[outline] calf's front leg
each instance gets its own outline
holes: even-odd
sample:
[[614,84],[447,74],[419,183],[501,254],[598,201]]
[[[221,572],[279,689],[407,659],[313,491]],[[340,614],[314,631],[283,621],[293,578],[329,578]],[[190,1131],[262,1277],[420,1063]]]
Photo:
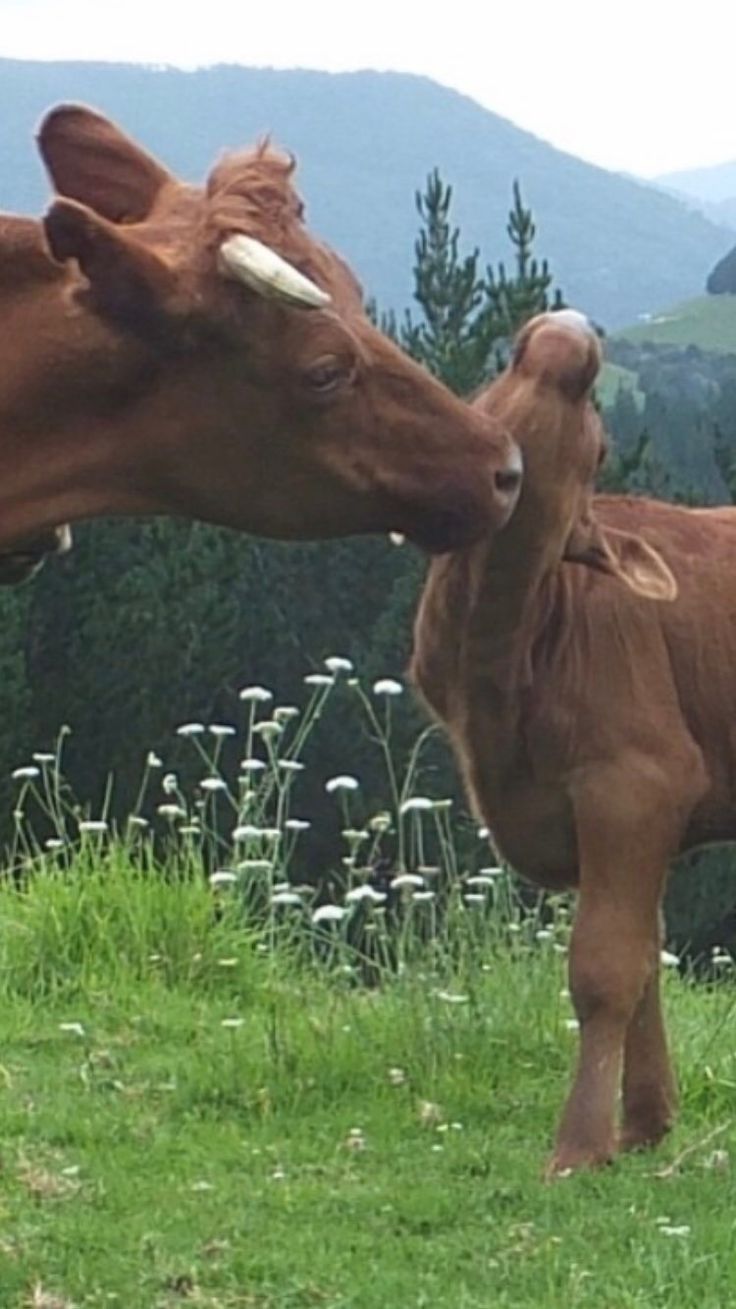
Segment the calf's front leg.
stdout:
[[[673,827],[666,805],[643,805],[640,792],[636,814],[609,812],[606,805],[577,805],[576,818],[580,867],[579,905],[571,941],[569,967],[571,995],[580,1026],[579,1058],[574,1079],[562,1116],[547,1174],[548,1178],[609,1162],[617,1149],[616,1112],[626,1047],[627,1053],[625,1116],[632,1143],[648,1116],[670,1118],[672,1089],[655,981],[659,949],[659,907],[673,843]],[[603,795],[617,795],[607,786]]]

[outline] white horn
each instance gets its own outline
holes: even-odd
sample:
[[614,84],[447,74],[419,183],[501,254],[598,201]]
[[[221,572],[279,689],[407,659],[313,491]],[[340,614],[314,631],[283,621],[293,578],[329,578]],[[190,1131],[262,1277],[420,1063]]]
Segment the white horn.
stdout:
[[228,277],[242,282],[252,290],[267,298],[306,308],[321,309],[330,304],[330,296],[269,247],[256,239],[242,234],[236,234],[226,240],[220,247],[219,256],[221,270]]

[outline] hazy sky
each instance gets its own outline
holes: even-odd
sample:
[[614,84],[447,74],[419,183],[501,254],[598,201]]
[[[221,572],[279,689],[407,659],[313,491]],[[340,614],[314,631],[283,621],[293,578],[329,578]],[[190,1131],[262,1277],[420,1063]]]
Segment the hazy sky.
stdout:
[[498,0],[425,0],[363,0],[363,4],[342,0],[202,0],[195,6],[185,0],[125,0],[118,4],[95,0],[0,0],[0,55],[31,59],[99,59],[196,66],[219,62],[344,70],[369,67],[423,73],[470,95],[489,108],[564,149],[604,166],[645,175],[736,158],[736,4],[731,0],[703,0],[685,5],[671,0]]

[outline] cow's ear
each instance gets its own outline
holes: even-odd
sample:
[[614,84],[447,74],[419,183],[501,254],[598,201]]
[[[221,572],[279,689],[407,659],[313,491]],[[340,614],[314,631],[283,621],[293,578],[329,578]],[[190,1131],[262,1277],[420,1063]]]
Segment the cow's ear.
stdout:
[[51,253],[58,262],[75,260],[89,284],[89,295],[96,309],[133,327],[142,327],[153,318],[175,307],[176,285],[173,271],[158,255],[143,247],[126,232],[80,204],[70,200],[57,200],[45,215],[43,225]]
[[572,532],[565,549],[564,559],[581,563],[616,578],[640,597],[663,601],[674,601],[678,594],[677,581],[662,556],[638,535],[601,525],[590,517]]
[[147,218],[162,188],[174,179],[165,168],[103,116],[83,106],[62,105],[48,113],[42,122],[37,137],[39,149],[54,187],[59,194],[78,201],[113,222],[137,222]]

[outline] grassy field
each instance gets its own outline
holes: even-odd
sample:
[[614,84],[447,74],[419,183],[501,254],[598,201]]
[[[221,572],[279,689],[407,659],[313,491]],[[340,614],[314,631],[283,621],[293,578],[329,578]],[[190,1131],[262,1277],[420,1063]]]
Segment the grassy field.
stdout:
[[[211,888],[202,876],[158,877],[134,871],[122,854],[34,877],[25,890],[0,889],[0,974],[2,1045],[0,1068],[0,1305],[5,1309],[118,1305],[138,1309],[193,1305],[224,1309],[477,1309],[553,1306],[717,1308],[734,1302],[736,1063],[732,984],[703,989],[668,974],[667,1000],[683,1095],[680,1127],[657,1154],[626,1158],[604,1172],[544,1185],[539,1176],[576,1044],[564,980],[565,908],[539,937],[539,923],[512,924],[508,891],[498,880],[484,903],[459,904],[437,947],[419,947],[424,904],[413,906],[402,930],[403,970],[383,971],[380,985],[360,986],[361,958],[346,945],[351,919],[296,932],[287,913],[249,929],[237,884]],[[360,905],[355,911],[380,936],[381,916]]]
[[648,320],[612,334],[613,339],[622,339],[634,342],[651,342],[676,346],[695,345],[706,351],[736,353],[736,295],[703,296],[677,304],[654,315]]

